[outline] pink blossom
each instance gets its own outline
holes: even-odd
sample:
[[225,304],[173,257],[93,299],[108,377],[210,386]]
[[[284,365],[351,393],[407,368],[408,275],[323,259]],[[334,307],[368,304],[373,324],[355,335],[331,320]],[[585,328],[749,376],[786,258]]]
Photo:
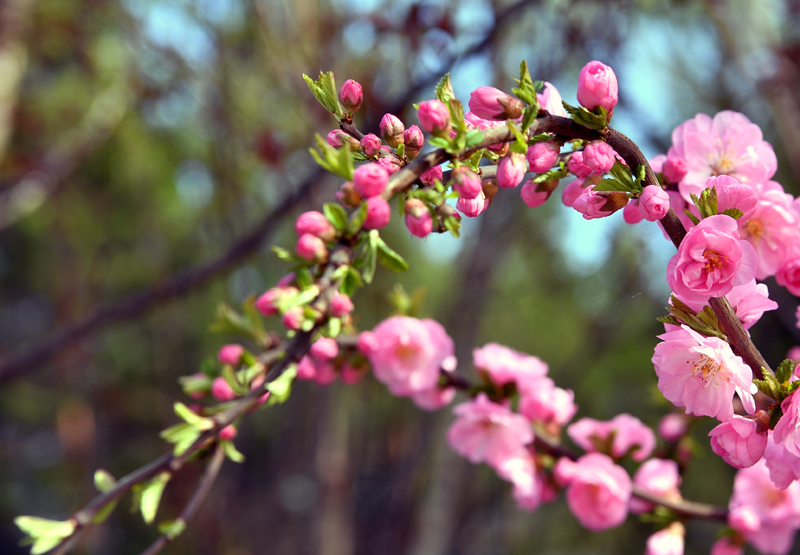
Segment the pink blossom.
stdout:
[[743,215],[737,220],[744,222],[750,219],[755,213],[757,209],[759,201],[758,192],[748,185],[741,183],[733,177],[723,175],[718,177],[712,177],[707,180],[705,184],[706,190],[713,187],[716,189],[717,197],[718,213],[721,214],[727,209],[736,208],[742,211]]
[[700,416],[713,416],[724,423],[733,417],[733,395],[737,394],[748,414],[755,412],[755,402],[751,392],[752,370],[739,357],[734,355],[728,343],[714,337],[703,337],[686,326],[658,336],[663,341],[657,345],[652,359],[658,379],[658,388],[670,402],[679,407],[686,407],[686,413]]
[[380,152],[381,148],[381,140],[375,135],[371,133],[364,135],[360,142],[360,145],[366,155],[371,157],[376,155]]
[[625,193],[604,191],[598,192],[593,191],[595,186],[591,185],[583,190],[582,194],[575,199],[572,208],[581,213],[586,220],[606,217],[623,208],[628,203],[628,198]]
[[236,428],[232,425],[228,425],[222,429],[219,433],[219,439],[223,441],[231,441],[236,437],[238,433]]
[[746,221],[742,218],[738,219],[741,238],[749,242],[755,249],[758,255],[758,267],[756,275],[756,279],[762,280],[775,274],[792,254],[794,250],[800,243],[800,218],[792,208],[791,203],[781,187],[776,183],[774,187],[763,188],[759,193],[759,201],[757,209],[754,215]]
[[783,414],[778,423],[774,428],[774,439],[776,443],[783,444],[784,448],[791,454],[800,457],[800,438],[797,437],[797,431],[800,426],[800,396],[794,393],[782,401],[781,408]]
[[[633,484],[650,493],[661,496],[672,501],[680,501],[681,497],[679,489],[682,481],[677,463],[672,460],[652,458],[641,465],[634,475]],[[655,505],[633,496],[631,500],[631,512],[635,514],[642,514],[653,510]]]
[[800,258],[792,258],[784,263],[777,272],[775,277],[778,284],[787,288],[789,292],[796,296],[800,296]]
[[665,158],[661,172],[668,183],[678,183],[685,177],[688,170],[687,167],[686,162],[683,158],[673,156]]
[[562,98],[557,89],[550,83],[545,80],[544,86],[541,92],[537,94],[537,99],[541,108],[545,110],[554,116],[569,117],[563,105]]
[[730,510],[727,520],[730,527],[741,534],[751,534],[759,531],[761,524],[759,517],[751,506],[747,505],[741,505]]
[[[619,459],[631,452],[634,460],[640,462],[648,458],[655,447],[655,436],[651,429],[638,419],[628,414],[624,413],[616,416],[610,421],[599,421],[589,418],[582,418],[567,428],[568,436],[580,447],[588,452],[601,450],[609,452],[613,457]],[[611,444],[607,445],[610,438]]]
[[614,71],[608,66],[598,61],[591,61],[579,72],[577,98],[580,104],[590,110],[600,106],[610,113],[618,102],[618,83]]
[[450,114],[446,105],[442,102],[438,100],[429,100],[419,104],[418,115],[421,127],[426,131],[437,136],[443,136],[449,134],[451,127]]
[[345,111],[350,112],[357,111],[361,106],[363,99],[363,94],[362,87],[359,83],[352,79],[345,81],[340,90],[339,99]]
[[567,184],[562,192],[562,201],[565,206],[572,207],[576,199],[583,194],[584,191],[589,185],[584,178],[578,178]]
[[309,353],[313,358],[320,362],[330,360],[336,357],[339,351],[338,345],[334,339],[325,337],[321,337],[311,345]]
[[304,320],[304,311],[302,306],[296,306],[287,310],[282,317],[282,323],[288,330],[299,330]]
[[711,438],[711,447],[714,453],[722,457],[725,462],[736,468],[746,468],[752,466],[762,458],[767,445],[767,427],[755,419],[734,415],[729,421],[719,424],[708,434]]
[[331,316],[335,318],[340,318],[352,312],[354,306],[350,298],[346,295],[337,291],[331,300],[329,311]]
[[237,366],[244,352],[244,348],[240,345],[236,344],[228,344],[221,347],[218,352],[218,360],[223,364],[227,364]]
[[426,237],[432,232],[433,223],[431,215],[425,203],[421,199],[413,198],[406,201],[405,206],[406,213],[405,220],[406,225],[411,234],[417,237]]
[[709,555],[743,555],[743,547],[736,539],[729,537],[722,537],[713,544]]
[[235,398],[236,394],[231,387],[223,377],[218,377],[213,380],[210,390],[213,397],[217,400],[223,402],[229,401]]
[[521,389],[527,388],[529,384],[533,385],[538,384],[538,380],[546,375],[548,371],[548,365],[537,357],[526,354],[496,343],[488,343],[484,347],[473,350],[473,364],[477,371],[499,387],[514,382]]
[[742,114],[731,111],[724,111],[715,115],[713,119],[703,113],[677,127],[672,134],[673,145],[668,152],[668,156],[683,158],[686,162],[687,173],[679,184],[680,193],[687,202],[691,201],[690,194],[700,195],[708,178],[714,176],[727,175],[749,185],[764,182],[773,176],[777,168],[777,161],[772,147],[763,140],[761,129]]
[[309,211],[300,215],[295,222],[295,230],[298,236],[309,234],[320,238],[326,243],[333,241],[336,236],[336,230],[323,214],[317,211]]
[[567,424],[575,414],[578,408],[574,401],[574,393],[570,390],[565,390],[556,386],[550,378],[542,377],[522,388],[518,411],[531,421],[535,421],[560,428]]
[[380,122],[380,131],[383,138],[389,145],[396,148],[405,141],[403,136],[405,129],[404,125],[400,119],[391,114],[387,113],[382,118]]
[[575,151],[572,152],[568,162],[568,170],[579,178],[584,178],[592,174],[592,169],[587,166],[584,162],[584,151]]
[[459,193],[459,197],[467,200],[477,198],[482,193],[482,185],[480,177],[467,166],[459,166],[452,171],[453,190]]
[[587,167],[594,173],[601,174],[607,173],[613,166],[616,160],[614,149],[604,141],[594,141],[585,146],[583,153],[583,164]]
[[438,383],[441,365],[445,359],[453,355],[453,342],[439,323],[429,319],[420,320],[415,318],[397,316],[386,319],[376,326],[373,332],[377,346],[375,350],[367,355],[376,378],[387,386],[392,394],[399,396],[409,396],[422,391],[431,389]]
[[755,276],[758,260],[755,250],[745,241],[740,240],[736,221],[723,214],[703,219],[696,227],[689,231],[679,246],[678,252],[670,261],[667,268],[667,280],[671,289],[679,295],[691,300],[699,300],[724,296],[735,286],[744,284],[752,280]]
[[651,535],[647,541],[645,555],[683,555],[684,551],[684,547],[685,527],[679,522],[673,522],[671,525]]
[[553,189],[549,187],[548,182],[540,183],[535,183],[532,178],[522,186],[520,193],[521,198],[529,208],[535,208],[542,205],[548,200],[552,193]]
[[454,399],[456,392],[454,387],[439,388],[438,385],[430,389],[418,392],[412,395],[412,400],[417,407],[423,410],[430,411],[438,410],[450,404]]
[[773,431],[768,431],[768,438],[767,447],[763,458],[766,463],[773,484],[778,488],[785,489],[797,479],[800,478],[800,458],[787,451],[784,443],[776,443]]
[[515,119],[521,117],[524,106],[522,102],[493,87],[482,86],[473,91],[470,95],[469,105],[470,111],[479,117],[488,120],[496,120]]
[[527,155],[527,159],[529,166],[529,171],[537,173],[544,173],[551,169],[558,159],[560,151],[559,145],[556,142],[549,141],[545,142],[538,142],[528,148]]
[[338,129],[334,129],[327,134],[326,139],[327,143],[334,148],[338,148],[344,145],[344,143],[342,135],[348,135],[342,131]]
[[644,219],[639,207],[639,199],[632,199],[623,209],[622,213],[624,221],[629,224],[633,225],[638,223]]
[[647,185],[641,193],[639,200],[639,210],[644,219],[651,221],[661,220],[666,215],[670,208],[669,199],[669,195],[659,185]]
[[[624,522],[628,513],[628,506],[631,495],[631,479],[623,468],[615,464],[608,456],[598,453],[590,453],[581,457],[574,463],[566,458],[561,458],[554,469],[554,475],[563,477],[569,476],[566,499],[571,512],[585,528],[597,532],[618,526]],[[559,467],[563,465],[574,467],[571,472],[560,472]]]
[[434,166],[420,175],[420,180],[423,184],[428,185],[433,185],[437,180],[442,182],[443,174],[443,170],[441,166]]
[[528,422],[523,416],[511,412],[507,407],[490,401],[482,391],[474,400],[456,406],[453,411],[458,418],[450,427],[447,434],[448,441],[454,450],[474,463],[485,462],[495,468],[500,468],[507,459],[522,456],[525,450],[524,446],[534,439]]
[[389,174],[384,167],[376,163],[371,162],[360,166],[354,171],[353,183],[356,190],[362,197],[367,198],[376,196],[381,194],[387,186],[389,178]]
[[795,346],[790,349],[787,353],[785,358],[789,359],[795,362],[796,362],[800,361],[800,346]]
[[522,180],[526,172],[524,155],[511,152],[500,160],[497,170],[497,185],[502,188],[512,188],[517,186]]
[[377,165],[384,169],[387,173],[390,176],[397,172],[402,167],[403,163],[395,156],[390,155],[388,156],[383,156],[377,159]]
[[363,225],[364,229],[370,230],[383,228],[389,223],[391,216],[391,209],[387,201],[381,197],[377,196],[366,199],[367,211],[367,216]]
[[483,191],[481,191],[478,196],[472,199],[459,198],[455,207],[466,216],[471,218],[479,215],[488,208],[490,202],[487,200]]
[[530,451],[524,450],[517,456],[505,459],[496,469],[499,477],[512,483],[514,487],[512,495],[519,507],[530,512],[535,510],[542,503],[543,485],[541,479],[537,474],[534,461]]
[[328,257],[328,251],[323,240],[311,234],[305,234],[300,236],[296,245],[296,253],[302,258],[308,261],[318,263],[326,261]]
[[334,382],[337,378],[337,374],[333,365],[329,360],[321,361],[318,360],[314,362],[315,372],[313,379],[316,384],[322,386],[326,386]]
[[686,434],[688,427],[687,417],[683,414],[675,413],[671,413],[666,415],[660,420],[658,428],[658,433],[665,441],[672,442],[679,440],[682,436]]

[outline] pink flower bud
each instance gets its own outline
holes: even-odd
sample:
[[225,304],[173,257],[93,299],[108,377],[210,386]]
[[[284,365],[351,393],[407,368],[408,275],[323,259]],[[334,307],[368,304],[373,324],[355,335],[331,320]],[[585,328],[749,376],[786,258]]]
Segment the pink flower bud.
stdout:
[[560,152],[560,148],[556,142],[538,142],[528,148],[527,154],[527,158],[529,166],[529,171],[537,173],[543,173],[549,171],[557,161]]
[[357,348],[362,355],[368,357],[378,350],[379,345],[375,336],[372,331],[365,331],[360,333],[357,342]]
[[363,93],[361,85],[357,82],[349,78],[342,86],[340,90],[339,99],[345,111],[352,113],[360,108],[363,100]]
[[370,133],[364,136],[361,140],[360,145],[366,155],[371,157],[376,155],[380,152],[381,148],[381,142],[379,138],[375,135]]
[[580,72],[578,84],[577,97],[580,104],[590,110],[594,110],[595,107],[600,106],[611,112],[618,102],[618,84],[616,76],[612,69],[599,61],[591,61]]
[[542,205],[548,200],[554,189],[558,186],[559,180],[554,180],[537,183],[531,179],[522,186],[521,191],[521,198],[529,208],[534,208]]
[[412,235],[423,238],[430,234],[432,230],[432,218],[430,212],[424,202],[419,199],[413,198],[406,201],[405,205],[406,215],[405,219],[406,225]]
[[525,172],[524,155],[512,152],[500,160],[497,171],[497,185],[502,188],[510,188],[515,187],[520,184],[524,176]]
[[482,191],[482,185],[480,177],[467,166],[459,166],[453,170],[451,175],[453,183],[453,190],[459,193],[461,199],[473,199],[479,196]]
[[220,431],[218,438],[223,441],[228,441],[232,440],[237,436],[238,432],[236,428],[232,425],[228,425]]
[[377,195],[366,200],[367,208],[367,217],[363,225],[364,229],[370,230],[383,228],[389,223],[391,216],[391,209],[387,201]]
[[800,296],[800,258],[792,258],[785,261],[775,274],[776,282],[787,289],[791,293],[796,296]]
[[687,418],[685,415],[677,413],[671,413],[664,416],[660,421],[658,427],[658,433],[666,442],[675,442],[685,435],[688,429],[688,423]]
[[380,131],[383,138],[389,145],[395,148],[404,142],[404,135],[405,127],[401,120],[395,116],[387,113],[382,117],[380,124]]
[[727,537],[722,537],[713,544],[709,555],[743,555],[743,546],[735,538]]
[[222,377],[218,377],[213,380],[211,387],[211,393],[213,397],[219,401],[224,402],[234,399],[236,395],[226,380]]
[[367,198],[373,197],[381,194],[385,189],[389,179],[389,173],[380,165],[376,163],[367,163],[357,168],[354,173],[353,181],[355,189],[362,197]]
[[583,153],[583,163],[594,173],[601,174],[606,173],[611,170],[616,160],[613,148],[603,141],[594,141],[585,146]]
[[800,361],[800,346],[796,346],[791,348],[788,352],[786,356],[786,358],[796,362]]
[[744,535],[756,533],[761,529],[761,521],[754,508],[748,505],[741,505],[730,510],[727,521],[730,527],[734,530]]
[[768,419],[766,419],[767,426],[760,425],[757,420],[734,415],[732,419],[717,426],[710,433],[712,451],[722,457],[724,461],[736,468],[749,468],[759,461],[765,452],[767,445],[767,437]]
[[289,272],[277,282],[277,287],[286,287],[292,285],[296,278],[295,272]]
[[585,188],[589,186],[584,178],[578,178],[567,184],[562,192],[562,201],[565,206],[572,207],[576,199],[584,192]]
[[300,215],[295,222],[295,230],[298,236],[309,234],[320,238],[326,243],[333,241],[336,236],[336,230],[323,214],[317,211],[309,211]]
[[456,207],[459,210],[466,216],[471,218],[479,215],[488,208],[490,202],[486,198],[482,190],[478,196],[472,199],[459,198]]
[[394,174],[401,168],[402,164],[400,160],[394,156],[383,156],[377,160],[378,165],[384,169],[390,175]]
[[424,136],[421,129],[417,125],[413,125],[404,131],[404,139],[406,154],[410,159],[415,158],[424,144]]
[[290,330],[299,330],[304,320],[304,311],[302,306],[295,306],[285,312],[282,318],[282,322],[285,327]]
[[323,386],[327,386],[336,380],[337,376],[334,366],[328,361],[321,362],[317,362],[315,366],[315,374],[313,378],[316,384]]
[[218,352],[218,359],[221,363],[235,366],[239,364],[241,356],[244,352],[244,348],[240,345],[236,344],[228,344],[220,348]]
[[321,337],[311,345],[309,352],[313,358],[320,362],[329,360],[335,358],[338,354],[338,345],[334,339],[325,337]]
[[446,105],[442,102],[438,100],[430,100],[420,103],[418,113],[418,115],[421,127],[426,131],[437,136],[444,136],[448,135],[451,129],[450,113]]
[[361,195],[356,191],[352,182],[345,182],[336,193],[337,200],[347,207],[356,207],[361,203],[362,199]]
[[638,223],[644,219],[642,214],[639,208],[639,199],[632,199],[625,207],[622,212],[624,221],[629,224],[633,225]]
[[493,87],[481,86],[471,93],[469,103],[470,111],[480,118],[491,120],[517,119],[521,116],[525,105],[518,99],[514,98],[499,90]]
[[592,186],[586,188],[582,194],[574,201],[572,207],[583,215],[584,219],[593,219],[606,217],[618,210],[624,208],[628,201],[628,197],[625,193],[617,192],[595,192]]
[[303,356],[298,363],[297,369],[297,373],[296,378],[302,380],[312,380],[316,375],[316,366],[313,360],[308,356]]
[[662,169],[662,174],[668,183],[680,183],[688,172],[686,161],[682,158],[673,156],[669,156],[663,164]]
[[296,247],[296,253],[302,258],[309,261],[319,263],[324,262],[328,256],[328,251],[323,240],[311,234],[305,234],[299,237]]
[[563,105],[561,96],[557,89],[550,83],[545,80],[542,92],[537,94],[537,97],[540,107],[555,116],[568,117],[568,115]]
[[639,209],[643,217],[649,221],[656,221],[661,219],[668,213],[670,205],[668,193],[659,186],[655,185],[647,185],[644,189],[639,198]]
[[273,287],[260,296],[256,301],[255,306],[264,316],[271,316],[278,313],[278,304],[281,297],[286,294],[296,293],[297,289],[293,287]]
[[568,164],[569,171],[581,179],[592,174],[592,169],[587,166],[584,162],[584,153],[581,151],[574,151],[570,157]]
[[330,315],[335,318],[340,318],[353,311],[354,306],[350,298],[346,295],[337,291],[331,300],[329,311]]
[[328,133],[326,140],[328,144],[336,148],[339,148],[346,145],[353,151],[359,150],[360,146],[360,142],[349,134],[339,129],[335,129]]
[[443,177],[443,171],[441,166],[435,166],[421,174],[420,179],[421,182],[426,185],[433,185],[437,179],[438,180],[441,181]]
[[354,366],[346,362],[341,369],[341,376],[342,382],[348,385],[352,385],[361,381],[365,376],[368,371],[368,367],[365,365]]

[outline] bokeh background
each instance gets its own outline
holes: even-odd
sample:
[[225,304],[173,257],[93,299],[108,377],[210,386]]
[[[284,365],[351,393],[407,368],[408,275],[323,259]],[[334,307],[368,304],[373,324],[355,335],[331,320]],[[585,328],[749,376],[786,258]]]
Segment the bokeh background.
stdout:
[[[177,382],[233,338],[209,332],[219,301],[235,305],[272,285],[286,270],[268,250],[273,242],[291,248],[293,217],[332,199],[340,182],[319,172],[307,152],[315,133],[327,133],[336,123],[313,99],[300,75],[333,70],[340,83],[351,77],[364,85],[365,103],[355,119],[362,131],[374,131],[386,111],[416,124],[412,103],[433,97],[433,84],[447,71],[462,102],[480,84],[509,89],[523,58],[536,78],[552,81],[573,104],[578,72],[587,61],[599,59],[616,69],[621,93],[612,124],[640,144],[648,156],[667,151],[673,127],[701,112],[738,109],[760,125],[779,156],[778,180],[793,194],[800,192],[800,5],[794,0],[521,0],[194,0],[6,0],[0,4],[0,554],[25,553],[11,518],[22,513],[63,520],[93,497],[92,474],[99,467],[121,476],[167,451],[157,432],[175,422],[171,403],[183,399]],[[443,438],[451,412],[423,413],[370,378],[355,386],[298,383],[288,403],[249,416],[236,443],[247,459],[241,466],[229,461],[194,521],[165,553],[243,555],[639,553],[653,528],[630,517],[623,527],[596,535],[583,531],[560,500],[531,514],[516,509],[506,482],[450,453]],[[624,225],[620,215],[590,223],[560,204],[558,191],[545,207],[528,210],[513,191],[502,191],[488,212],[464,225],[464,237],[411,238],[398,220],[386,230],[387,241],[412,263],[404,276],[379,269],[374,285],[356,295],[358,325],[365,330],[392,313],[388,293],[396,286],[426,293],[423,313],[444,323],[456,342],[461,371],[470,374],[471,348],[494,340],[545,359],[557,384],[575,391],[579,415],[605,419],[626,411],[653,425],[671,409],[658,393],[650,360],[667,294],[663,268],[674,250],[653,224]],[[734,471],[711,453],[704,438],[713,423],[696,425],[697,450],[684,479],[684,493],[693,500],[726,505]],[[127,498],[107,523],[87,534],[75,553],[140,553],[158,534],[127,511]],[[775,365],[798,340],[792,297],[770,280],[771,296],[784,305],[751,330],[768,361]],[[157,519],[174,518],[190,495],[203,468],[191,464],[169,484]],[[691,523],[686,553],[707,553],[719,525]]]

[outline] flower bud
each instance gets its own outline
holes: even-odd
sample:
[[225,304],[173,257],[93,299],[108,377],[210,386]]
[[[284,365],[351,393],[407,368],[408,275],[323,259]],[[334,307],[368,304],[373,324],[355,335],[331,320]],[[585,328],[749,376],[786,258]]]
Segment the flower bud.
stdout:
[[298,290],[294,287],[273,287],[260,296],[255,303],[256,308],[265,316],[271,316],[278,313],[278,304],[281,297],[287,294],[292,294],[297,293]]
[[338,345],[334,339],[325,337],[321,337],[310,346],[309,354],[315,359],[321,362],[330,360],[334,358],[338,355]]
[[360,142],[349,134],[339,129],[336,129],[329,132],[326,138],[326,140],[330,146],[337,148],[347,145],[349,146],[351,150],[356,151],[360,149]]
[[222,402],[230,401],[236,397],[235,393],[227,382],[223,377],[218,377],[213,380],[211,387],[211,393],[214,398]]
[[337,291],[331,300],[329,310],[330,315],[335,318],[340,318],[351,312],[354,307],[350,298],[346,295]]
[[593,173],[602,174],[606,173],[611,170],[616,160],[613,148],[603,141],[594,141],[585,146],[583,153],[583,162]]
[[625,207],[623,210],[623,218],[625,222],[632,225],[638,223],[644,219],[642,214],[639,208],[639,199],[632,199]]
[[381,149],[381,142],[379,138],[375,135],[370,133],[366,135],[361,139],[360,146],[363,150],[366,155],[370,157],[377,155]]
[[303,356],[298,363],[297,369],[297,373],[296,378],[302,380],[312,380],[316,375],[316,366],[310,356]]
[[466,199],[462,197],[457,201],[456,208],[462,212],[466,216],[471,218],[479,215],[488,208],[490,202],[486,197],[483,191],[481,191],[478,196],[472,199]]
[[365,201],[367,205],[367,217],[363,225],[364,229],[370,230],[383,228],[389,223],[391,216],[391,209],[387,201],[379,196],[369,198]]
[[355,189],[361,196],[367,198],[376,196],[381,194],[385,189],[389,179],[389,173],[380,165],[376,163],[368,163],[358,167],[355,171],[353,181]]
[[639,198],[639,209],[643,217],[649,221],[656,221],[661,219],[666,215],[669,210],[670,206],[668,193],[659,186],[655,185],[647,185],[644,189]]
[[577,98],[580,104],[591,111],[596,107],[600,106],[611,112],[618,102],[618,83],[614,71],[608,66],[598,61],[591,61],[580,72],[578,83]]
[[342,86],[340,90],[339,99],[345,111],[352,113],[359,109],[363,100],[363,93],[361,85],[357,82],[349,78]]
[[608,216],[620,209],[624,208],[628,201],[626,193],[602,191],[596,193],[591,185],[574,201],[572,207],[583,215],[584,219],[594,219]]
[[335,239],[336,235],[336,230],[323,214],[317,211],[309,211],[300,215],[295,222],[295,229],[298,236],[308,234],[321,238],[325,243],[329,243]]
[[409,159],[412,159],[416,157],[424,144],[424,136],[421,129],[417,125],[413,125],[404,131],[405,152]]
[[305,234],[299,237],[295,251],[302,258],[309,261],[317,263],[321,263],[327,260],[328,255],[328,251],[323,240],[311,234]]
[[482,191],[482,185],[480,177],[467,166],[458,166],[453,170],[451,175],[453,184],[452,189],[459,193],[460,198],[467,199],[473,199],[480,195]]
[[688,423],[687,418],[685,415],[677,413],[671,413],[664,416],[660,421],[658,427],[658,433],[666,442],[674,442],[679,440],[688,431]]
[[364,378],[368,371],[368,367],[364,364],[355,366],[345,362],[341,369],[341,378],[343,383],[350,385],[360,382]]
[[322,386],[327,386],[336,380],[337,376],[334,366],[328,361],[320,361],[315,364],[315,374],[313,378],[316,384]]
[[290,330],[299,330],[304,320],[304,310],[302,306],[295,306],[285,312],[282,318],[282,322],[285,327]]
[[382,118],[380,124],[380,131],[383,138],[389,145],[396,148],[397,147],[404,142],[404,135],[405,127],[401,120],[394,115],[386,113]]
[[236,344],[228,344],[220,348],[218,352],[218,359],[222,364],[226,364],[236,366],[239,364],[241,357],[244,352],[244,348],[240,345]]
[[448,135],[451,129],[450,113],[446,105],[442,102],[438,100],[431,100],[420,103],[418,113],[418,117],[422,128],[426,131],[436,136],[444,136]]
[[387,171],[388,175],[391,175],[395,173],[402,167],[402,163],[397,157],[393,156],[382,156],[377,161],[378,165]]
[[538,142],[528,148],[527,154],[527,158],[529,166],[529,171],[537,173],[544,173],[551,169],[558,159],[560,149],[557,143],[548,141],[549,142]]
[[529,208],[534,208],[542,205],[549,199],[554,189],[558,186],[559,180],[553,180],[537,183],[531,179],[522,186],[521,191],[521,198]]
[[581,178],[587,177],[593,173],[591,168],[588,167],[584,162],[584,153],[581,151],[576,151],[571,154],[568,164],[569,171],[578,177]]
[[434,185],[437,180],[441,181],[443,177],[443,171],[441,166],[435,166],[421,174],[420,179],[421,182],[426,185]]
[[673,156],[669,156],[663,164],[662,169],[662,173],[668,184],[669,183],[679,183],[685,177],[688,172],[686,161],[682,158]]
[[405,205],[406,215],[405,219],[406,225],[412,235],[425,238],[432,230],[432,218],[430,212],[424,202],[419,199],[413,198],[406,201]]
[[345,182],[336,193],[337,200],[347,207],[356,207],[361,203],[362,197],[356,190],[352,182]]
[[238,432],[236,428],[232,425],[228,425],[219,432],[219,439],[223,441],[228,441],[233,440],[237,436]]
[[524,155],[517,153],[511,152],[500,160],[497,171],[497,185],[502,188],[512,188],[517,186],[522,180],[526,171],[524,160]]
[[524,107],[524,103],[520,100],[510,96],[494,87],[481,86],[471,93],[469,103],[470,111],[481,118],[489,120],[497,120],[516,119],[521,117]]
[[586,188],[590,185],[585,178],[578,178],[567,184],[562,192],[562,201],[565,206],[572,207],[576,199],[583,193]]

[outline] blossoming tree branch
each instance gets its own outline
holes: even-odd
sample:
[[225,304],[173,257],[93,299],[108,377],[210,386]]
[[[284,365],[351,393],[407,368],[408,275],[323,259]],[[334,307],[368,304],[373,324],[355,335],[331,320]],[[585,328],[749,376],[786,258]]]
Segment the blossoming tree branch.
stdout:
[[[122,496],[130,492],[146,523],[154,523],[163,490],[186,463],[206,464],[204,475],[182,513],[158,525],[160,536],[145,553],[155,553],[182,533],[216,477],[224,458],[243,460],[233,444],[246,413],[275,407],[287,399],[295,379],[326,385],[338,379],[353,385],[372,373],[394,396],[407,397],[422,410],[440,410],[452,403],[459,390],[466,398],[452,409],[456,417],[446,436],[451,448],[475,464],[488,464],[508,484],[520,510],[532,511],[562,495],[578,523],[594,532],[620,526],[632,512],[654,525],[643,551],[660,555],[683,553],[686,521],[695,517],[720,521],[720,536],[710,551],[715,555],[740,554],[748,543],[765,554],[787,554],[800,523],[800,400],[793,353],[771,370],[746,331],[777,306],[762,281],[771,275],[794,295],[800,295],[800,203],[775,182],[776,156],[757,126],[740,113],[701,114],[675,128],[669,151],[648,161],[632,141],[609,126],[619,95],[614,70],[594,60],[580,72],[576,106],[567,104],[551,84],[532,80],[524,61],[512,95],[488,86],[472,91],[467,113],[457,99],[446,76],[435,89],[435,99],[418,104],[418,126],[387,113],[380,122],[381,137],[359,132],[352,119],[364,100],[360,84],[350,79],[337,90],[332,72],[306,80],[312,93],[340,124],[311,150],[318,164],[343,180],[336,202],[299,216],[295,224],[298,239],[293,251],[274,247],[277,257],[290,266],[285,277],[238,312],[223,305],[217,327],[260,345],[256,353],[234,343],[219,349],[218,362],[180,380],[191,404],[175,403],[179,423],[161,432],[173,451],[119,480],[99,469],[94,477],[100,495],[63,522],[22,515],[16,519],[34,554],[67,552],[85,530],[102,522]],[[522,202],[533,209],[547,202],[565,178],[572,177],[560,193],[562,202],[590,220],[621,212],[626,223],[655,222],[677,249],[665,271],[672,294],[652,359],[659,390],[678,410],[662,418],[656,433],[633,415],[621,414],[608,421],[579,417],[572,391],[555,384],[544,361],[493,342],[473,350],[474,382],[462,372],[471,362],[454,359],[454,342],[439,322],[402,315],[389,316],[372,330],[357,330],[353,323],[353,292],[371,283],[379,266],[395,272],[408,270],[407,262],[380,237],[396,210],[413,236],[448,232],[458,237],[461,217],[475,218],[491,208],[494,197],[518,189]],[[688,463],[686,440],[691,421],[705,416],[720,422],[709,434],[710,449],[738,471],[727,509],[683,499],[680,476]],[[284,337],[265,331],[263,317],[282,319]],[[436,148],[421,156],[425,142]]]

